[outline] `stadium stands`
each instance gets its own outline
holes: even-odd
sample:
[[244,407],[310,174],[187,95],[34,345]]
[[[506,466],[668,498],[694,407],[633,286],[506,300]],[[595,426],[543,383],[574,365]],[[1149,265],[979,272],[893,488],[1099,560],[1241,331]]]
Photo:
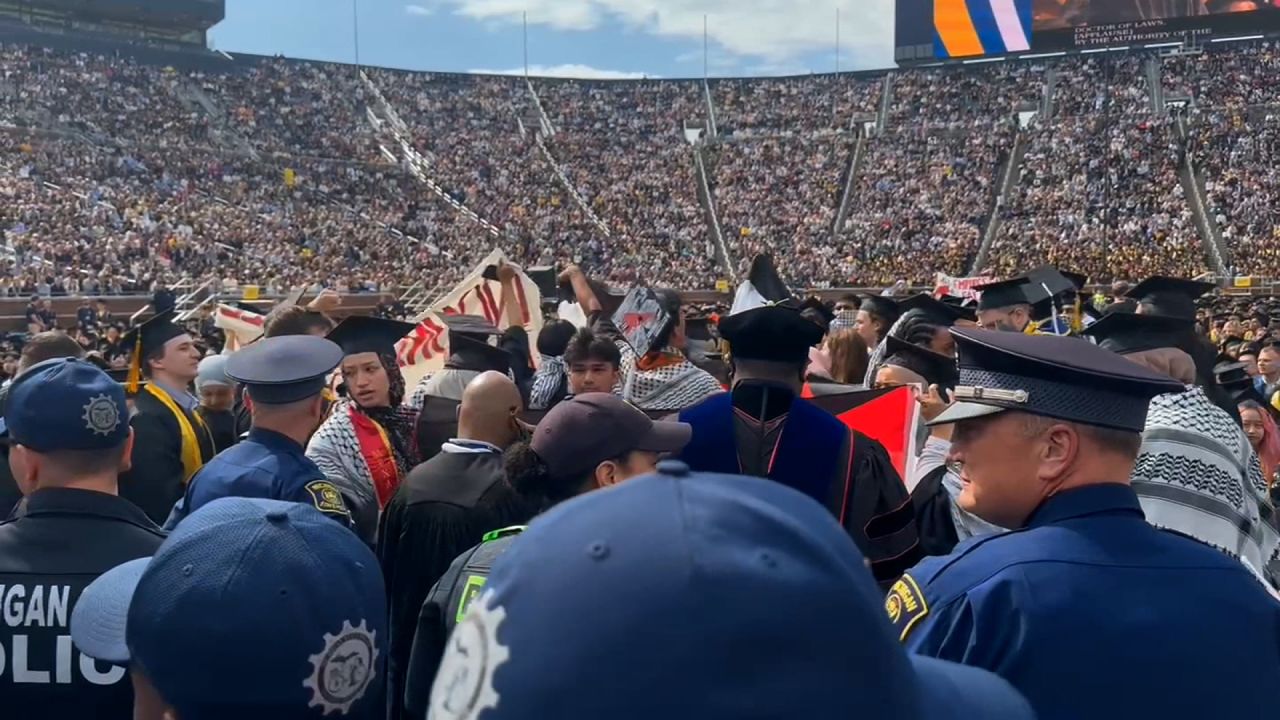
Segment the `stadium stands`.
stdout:
[[[570,81],[392,71],[270,58],[203,59],[198,68],[140,64],[118,55],[58,51],[11,43],[0,46],[5,133],[0,144],[0,189],[8,201],[0,212],[11,275],[0,294],[59,287],[70,292],[145,291],[154,283],[213,279],[276,289],[315,285],[374,292],[412,285],[445,288],[495,245],[522,263],[578,263],[610,281],[704,289],[742,269],[756,252],[772,250],[790,283],[820,287],[930,282],[933,272],[1008,274],[1046,258],[1103,282],[1155,273],[1190,275],[1209,269],[1188,183],[1204,182],[1205,227],[1220,232],[1235,271],[1280,276],[1272,196],[1276,120],[1269,114],[1277,52],[1268,42],[1227,44],[1198,55],[1162,57],[1148,53],[1111,53],[883,73],[701,81]],[[700,155],[724,242],[723,257],[699,187]],[[419,167],[408,169],[386,110],[402,120]],[[691,144],[684,123],[699,126],[711,115],[718,133]],[[1195,111],[1170,117],[1162,103],[1189,98]]]

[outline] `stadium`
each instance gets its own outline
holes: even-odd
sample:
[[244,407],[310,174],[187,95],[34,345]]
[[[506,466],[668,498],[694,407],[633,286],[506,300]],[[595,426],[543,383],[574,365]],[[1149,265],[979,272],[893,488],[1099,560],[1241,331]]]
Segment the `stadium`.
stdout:
[[[1272,82],[1279,54],[1264,37],[1227,41],[1239,17],[1198,17],[1192,31],[1179,25],[1153,44],[1038,52],[1041,37],[995,39],[969,28],[978,46],[956,45],[955,18],[901,8],[898,35],[900,70],[760,79],[593,81],[409,72],[213,52],[205,48],[206,31],[224,15],[220,2],[61,2],[1,6],[5,103],[3,159],[5,247],[13,272],[0,283],[4,296],[25,297],[49,285],[54,295],[146,293],[158,279],[180,288],[252,286],[271,297],[303,285],[395,294],[420,311],[496,247],[523,266],[576,264],[617,286],[664,285],[691,291],[725,290],[759,252],[772,252],[789,284],[812,288],[928,286],[937,276],[1007,276],[1045,261],[1085,274],[1096,284],[1152,275],[1243,277],[1256,289],[1280,274],[1276,224],[1268,197],[1276,182]],[[942,61],[952,53],[995,54],[1000,62]]]

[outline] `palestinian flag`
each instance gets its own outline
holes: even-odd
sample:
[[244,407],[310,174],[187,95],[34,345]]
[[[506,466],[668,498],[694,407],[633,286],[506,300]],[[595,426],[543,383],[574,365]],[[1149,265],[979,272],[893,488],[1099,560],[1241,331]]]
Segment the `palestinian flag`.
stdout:
[[792,293],[778,274],[771,255],[757,255],[753,261],[747,279],[738,288],[729,314],[734,314],[792,298]]

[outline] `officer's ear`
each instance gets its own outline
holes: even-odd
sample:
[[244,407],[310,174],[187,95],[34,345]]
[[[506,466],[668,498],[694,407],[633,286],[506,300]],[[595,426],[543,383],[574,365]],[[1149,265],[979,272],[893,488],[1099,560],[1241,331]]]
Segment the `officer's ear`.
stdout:
[[10,448],[8,459],[10,470],[21,494],[26,497],[37,489],[38,461],[23,445],[13,444]]
[[119,463],[119,473],[122,474],[130,470],[132,465],[131,461],[132,453],[135,438],[134,429],[130,427],[128,435],[123,445],[122,452]]

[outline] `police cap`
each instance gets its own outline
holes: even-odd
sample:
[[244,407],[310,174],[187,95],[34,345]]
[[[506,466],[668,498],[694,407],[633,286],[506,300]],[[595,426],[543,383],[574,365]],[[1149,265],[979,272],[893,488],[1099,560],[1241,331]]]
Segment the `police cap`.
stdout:
[[1150,399],[1158,395],[1185,391],[1183,385],[1078,337],[1037,336],[972,329],[952,328],[958,349],[959,381],[953,394],[958,401],[930,424],[946,424],[1012,410],[1088,425],[1134,432],[1143,431]]
[[39,452],[107,450],[119,447],[128,437],[130,429],[124,388],[91,363],[73,358],[58,358],[36,364],[18,376],[10,387],[5,412],[5,422],[12,442]]
[[341,361],[344,355],[343,350],[335,343],[324,338],[305,335],[265,338],[234,353],[227,359],[225,372],[228,377],[244,385],[253,402],[264,404],[287,404],[318,395],[323,391],[328,376]]

